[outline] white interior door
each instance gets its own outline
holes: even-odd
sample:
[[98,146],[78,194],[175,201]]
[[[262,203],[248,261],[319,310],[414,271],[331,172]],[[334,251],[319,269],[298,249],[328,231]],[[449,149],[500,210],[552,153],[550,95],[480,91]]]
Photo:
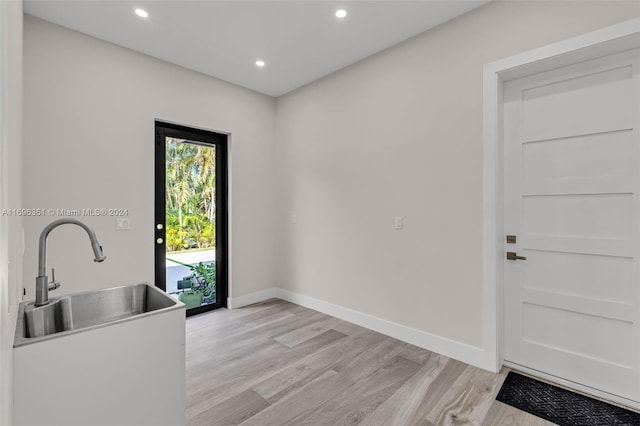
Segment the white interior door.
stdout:
[[527,259],[504,260],[504,332],[506,361],[634,401],[640,401],[639,304],[639,162],[640,87],[638,69],[640,50],[635,49],[507,82],[504,87],[504,234],[516,236],[516,243],[504,243],[505,252],[513,252]]

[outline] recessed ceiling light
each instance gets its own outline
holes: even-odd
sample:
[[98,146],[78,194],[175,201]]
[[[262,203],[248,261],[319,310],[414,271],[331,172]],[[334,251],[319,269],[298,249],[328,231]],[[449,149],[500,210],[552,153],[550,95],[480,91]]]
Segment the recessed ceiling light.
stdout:
[[343,9],[340,9],[335,12],[335,16],[338,18],[345,18],[347,15],[347,11]]
[[137,15],[142,18],[148,18],[149,15],[147,11],[143,9],[142,9],[139,8],[135,9],[136,16]]
[[256,66],[261,68],[265,66],[265,62],[262,60],[256,60],[255,64]]

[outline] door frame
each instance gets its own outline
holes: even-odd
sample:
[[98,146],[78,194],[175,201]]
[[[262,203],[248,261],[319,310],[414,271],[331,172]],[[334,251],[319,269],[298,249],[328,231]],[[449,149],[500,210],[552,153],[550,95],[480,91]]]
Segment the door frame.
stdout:
[[[504,359],[503,322],[503,290],[504,280],[502,268],[505,253],[504,246],[503,219],[503,125],[502,121],[503,87],[505,82],[528,75],[535,74],[602,56],[640,47],[640,17],[627,21],[491,63],[484,65],[483,88],[483,126],[483,292],[483,358],[481,364],[491,371],[498,372],[505,363]],[[571,382],[571,387],[617,402],[640,409],[640,404],[630,400],[613,396],[603,392],[599,394],[589,387],[580,388]],[[535,374],[544,378],[551,378],[539,374]]]
[[[159,195],[157,186],[166,188],[166,161],[165,156],[166,142],[165,137],[169,136],[181,139],[193,139],[216,147],[216,222],[216,291],[219,301],[214,304],[195,307],[187,310],[186,315],[190,316],[227,306],[229,290],[229,198],[228,194],[229,134],[180,125],[158,119],[154,120],[154,198],[154,284],[166,291],[166,272],[164,280],[160,279],[160,264],[164,265],[166,261],[158,245],[165,247],[164,253],[166,257],[166,189]],[[162,228],[158,229],[157,224],[163,224]],[[157,243],[159,239],[163,239],[161,243]]]

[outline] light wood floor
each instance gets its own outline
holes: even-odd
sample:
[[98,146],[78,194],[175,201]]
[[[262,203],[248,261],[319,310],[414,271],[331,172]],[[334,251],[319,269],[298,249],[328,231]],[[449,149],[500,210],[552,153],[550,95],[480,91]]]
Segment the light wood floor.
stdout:
[[191,425],[359,425],[391,426],[410,425],[543,425],[551,423],[493,400],[507,373],[506,369],[497,375],[445,357],[321,313],[279,300],[270,301],[234,310],[222,309],[187,319],[186,363],[187,381],[187,418]]

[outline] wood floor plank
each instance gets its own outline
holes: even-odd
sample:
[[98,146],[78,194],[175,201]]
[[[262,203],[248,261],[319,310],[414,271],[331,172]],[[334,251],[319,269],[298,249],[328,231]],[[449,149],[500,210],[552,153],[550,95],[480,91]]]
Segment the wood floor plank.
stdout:
[[283,425],[289,423],[296,418],[303,418],[318,407],[335,396],[336,394],[353,385],[353,382],[332,370],[328,370],[302,387],[296,392],[291,393],[277,402],[253,417],[244,422],[243,426]]
[[[195,333],[194,338],[212,338],[219,341],[224,340],[232,341],[245,333],[269,330],[273,333],[284,333],[292,330],[296,328],[295,322],[300,322],[301,326],[309,324],[321,318],[326,318],[325,315],[311,311],[303,312],[296,314],[284,309],[279,305],[270,309],[266,308],[257,312],[259,316],[244,317],[231,323],[227,323],[221,327],[213,327],[209,329],[200,329]],[[264,319],[277,313],[282,318],[295,320],[293,322],[283,321],[279,321],[276,323],[287,327],[282,329],[268,327],[265,323]]]
[[[249,348],[266,343],[271,340],[272,334],[278,332],[274,330],[279,328],[283,331],[292,329],[292,325],[295,324],[292,320],[292,314],[284,313],[276,319],[272,318],[268,323],[262,326],[249,327],[245,325],[242,329],[234,330],[235,334],[231,336],[223,336],[219,333],[214,335],[206,336],[200,336],[198,342],[187,341],[187,353],[190,363],[204,366],[207,364],[220,364],[244,356]],[[222,346],[226,350],[219,350]]]
[[323,320],[317,321],[296,329],[288,333],[277,336],[275,340],[288,347],[293,347],[327,331],[332,329],[340,320],[329,317]]
[[264,363],[266,359],[271,359],[280,357],[285,354],[289,349],[277,342],[270,340],[254,347],[252,351],[245,351],[243,355],[237,358],[221,363],[215,363],[193,366],[187,362],[186,380],[187,378],[187,396],[206,390],[210,390],[211,383],[216,383],[221,384],[242,377],[243,371]]
[[428,392],[425,393],[419,405],[412,414],[411,422],[418,424],[422,422],[426,419],[427,415],[433,412],[440,400],[457,380],[467,367],[464,363],[451,359],[447,359],[446,364],[443,370],[433,381],[429,386]]
[[368,376],[386,364],[392,359],[398,355],[399,353],[407,344],[392,338],[376,333],[365,335],[375,343],[364,351],[356,358],[347,359],[336,364],[334,368],[337,372],[344,374],[355,381],[359,381]]
[[348,336],[346,338],[338,340],[333,344],[329,345],[315,353],[304,358],[258,384],[253,389],[264,398],[271,403],[273,403],[302,387],[327,371],[332,369],[336,364],[346,359],[351,359],[357,356],[366,348],[362,346],[361,339]]
[[484,419],[503,381],[506,374],[501,373],[497,374],[468,365],[456,381],[443,396],[426,419],[440,425],[463,424],[480,425]]
[[238,321],[246,324],[254,322],[263,320],[268,317],[276,313],[286,314],[294,315],[294,314],[285,309],[287,306],[292,305],[287,302],[279,301],[276,299],[272,299],[272,301],[263,305],[264,309],[257,310],[242,316],[238,318]]
[[[285,424],[290,425],[317,425],[321,424],[340,425],[356,425],[362,423],[372,413],[412,376],[420,369],[420,365],[401,356],[396,356],[364,380],[358,381],[354,385],[339,393],[333,398],[307,415],[298,417]],[[352,379],[345,375],[345,378]]]
[[269,403],[252,390],[249,389],[225,401],[225,403],[216,405],[200,413],[189,420],[191,426],[210,426],[214,424],[227,426],[240,424],[260,412],[269,407]]
[[415,374],[406,382],[371,415],[364,424],[373,426],[382,425],[409,425],[416,424],[426,417],[426,410],[430,404],[424,402],[437,393],[432,391],[431,387],[437,379],[444,371],[447,366],[448,358],[434,353],[430,353],[430,357],[426,359],[419,371]]
[[416,346],[411,344],[407,344],[405,348],[400,351],[399,355],[404,357],[420,364],[424,364],[432,357],[434,353],[430,351]]
[[498,401],[494,401],[482,422],[485,425],[499,425],[528,426],[551,426],[555,424],[538,417],[510,406]]
[[[234,335],[229,336],[219,333],[204,338],[197,344],[187,345],[187,356],[210,366],[221,365],[240,356],[246,355],[254,345],[263,343],[272,340],[272,337],[287,333],[327,317],[309,310],[291,317],[287,317],[266,325],[260,324],[249,328],[245,326],[242,330],[236,330]],[[222,348],[231,348],[231,350],[219,350]]]
[[[312,338],[290,349],[285,350],[277,355],[264,358],[258,357],[250,362],[238,364],[232,369],[224,371],[221,375],[213,374],[207,374],[204,378],[210,385],[204,389],[200,388],[195,394],[187,390],[187,407],[197,415],[211,407],[254,386],[270,376],[278,372],[298,360],[318,350],[336,340],[346,336],[334,330],[329,330],[320,335]],[[187,387],[191,386],[188,381]]]
[[362,333],[366,331],[371,331],[355,324],[344,321],[340,321],[334,328],[335,330],[340,332],[349,336],[354,336]]
[[270,300],[247,306],[241,309],[231,309],[223,308],[198,315],[190,317],[187,323],[187,327],[190,333],[200,330],[209,330],[223,328],[230,324],[242,323],[242,318],[244,317],[263,310],[282,309],[283,305],[289,303],[276,299],[270,299]]

